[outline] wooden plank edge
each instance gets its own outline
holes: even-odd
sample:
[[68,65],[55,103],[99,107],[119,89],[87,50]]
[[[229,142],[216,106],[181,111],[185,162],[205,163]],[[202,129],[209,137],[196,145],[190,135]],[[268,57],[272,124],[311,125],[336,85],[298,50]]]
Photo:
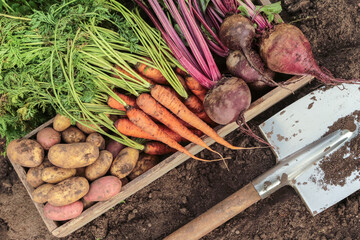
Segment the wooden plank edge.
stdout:
[[[179,165],[186,161],[189,157],[181,152],[177,152],[167,158],[149,170],[133,180],[123,187],[122,191],[111,199],[104,202],[99,202],[83,212],[80,216],[67,222],[59,227],[53,230],[52,234],[57,237],[65,237],[101,215],[128,197],[132,195],[148,185]],[[245,113],[245,119],[248,121],[269,108],[309,82],[314,77],[308,76],[303,76],[301,77],[293,77],[286,82],[289,84],[285,86],[288,88],[279,87],[275,88],[267,94],[255,101]],[[237,123],[232,123],[225,126],[219,126],[215,128],[218,134],[223,137],[230,133],[238,127]],[[185,147],[191,154],[196,154],[203,150],[203,147],[195,144],[190,144]],[[215,141],[209,137],[203,137],[204,142],[208,145],[212,145]]]

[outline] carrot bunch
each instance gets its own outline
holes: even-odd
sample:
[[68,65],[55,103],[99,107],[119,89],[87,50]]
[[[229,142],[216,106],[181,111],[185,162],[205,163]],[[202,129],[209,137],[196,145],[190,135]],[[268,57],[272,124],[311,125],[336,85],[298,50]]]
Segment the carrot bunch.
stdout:
[[[126,111],[127,118],[120,118],[113,124],[119,132],[127,136],[146,139],[152,141],[145,145],[145,151],[154,154],[165,154],[176,150],[182,152],[195,159],[203,161],[208,161],[194,156],[179,143],[185,140],[194,143],[220,155],[220,160],[223,159],[221,155],[209,147],[199,136],[199,132],[204,133],[212,138],[217,142],[231,149],[245,149],[245,148],[233,146],[218,135],[203,119],[206,119],[207,115],[202,115],[204,112],[202,101],[197,96],[189,94],[187,98],[182,101],[177,93],[171,88],[158,84],[152,84],[149,93],[140,93],[137,97],[116,93],[120,101],[115,100],[113,97],[109,96],[108,105],[113,108]],[[146,77],[157,83],[163,83],[164,76],[155,69],[148,72]],[[141,68],[135,68],[135,70],[140,76],[144,76],[144,72],[151,68],[144,66]],[[206,95],[205,90],[201,94]],[[186,84],[187,89],[190,89]]]

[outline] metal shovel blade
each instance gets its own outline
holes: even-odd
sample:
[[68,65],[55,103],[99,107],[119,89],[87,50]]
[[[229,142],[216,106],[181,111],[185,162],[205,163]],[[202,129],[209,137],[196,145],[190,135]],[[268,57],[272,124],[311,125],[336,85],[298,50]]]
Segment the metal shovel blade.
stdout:
[[[305,149],[313,143],[322,139],[329,131],[329,127],[341,118],[352,115],[356,111],[360,110],[360,90],[359,85],[351,84],[345,84],[329,88],[321,88],[305,96],[276,114],[259,126],[266,139],[274,148],[273,150],[277,157],[278,165],[300,150]],[[323,180],[325,174],[320,165],[326,156],[322,156],[320,160],[301,170],[301,172],[289,179],[287,183],[296,189],[310,211],[314,216],[360,189],[360,175],[359,171],[354,170],[350,176],[346,177],[345,184],[331,184]],[[359,134],[360,119],[355,118],[356,130],[351,133],[341,144],[348,142]],[[355,161],[360,161],[360,151],[355,154]],[[332,152],[326,154],[330,155],[339,149],[340,145]]]

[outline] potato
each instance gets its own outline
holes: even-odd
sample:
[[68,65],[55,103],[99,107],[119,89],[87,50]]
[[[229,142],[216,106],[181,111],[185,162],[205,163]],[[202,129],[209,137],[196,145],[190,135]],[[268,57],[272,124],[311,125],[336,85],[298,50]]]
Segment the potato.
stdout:
[[68,143],[72,143],[85,142],[86,138],[86,135],[81,131],[77,128],[73,126],[70,127],[66,129],[66,130],[62,132],[62,138],[64,142]]
[[52,146],[56,144],[59,144],[61,140],[61,134],[52,128],[50,127],[46,127],[38,132],[36,137],[37,142],[39,142],[44,149],[47,150]]
[[45,182],[42,179],[42,172],[45,167],[43,163],[36,167],[30,168],[29,169],[26,175],[26,179],[29,184],[34,188],[36,188]]
[[45,183],[47,184],[44,184],[35,189],[32,193],[32,197],[34,201],[35,202],[39,203],[43,203],[47,202],[48,198],[47,195],[51,188],[53,188],[54,185],[49,183]]
[[10,142],[7,148],[7,155],[10,161],[25,167],[36,167],[40,165],[44,159],[44,150],[42,146],[36,141],[32,139],[18,139]]
[[[76,126],[82,131],[87,134],[95,133],[97,131],[95,130],[94,130],[84,125],[79,122],[76,122]],[[87,121],[83,122],[85,124],[92,127],[92,128],[97,129],[97,127],[93,124],[89,122],[85,122]]]
[[54,130],[61,132],[65,130],[71,126],[71,119],[65,116],[58,114],[57,114],[54,119],[53,126]]
[[78,217],[82,213],[83,209],[83,204],[80,200],[75,202],[67,205],[61,206],[54,206],[48,203],[45,205],[43,211],[46,218],[56,221],[63,221],[71,219]]
[[139,150],[133,148],[127,147],[120,151],[113,162],[111,167],[110,170],[111,174],[118,177],[120,179],[125,177],[131,173],[131,172],[134,168],[138,160],[139,156]]
[[86,167],[85,171],[85,175],[88,180],[92,181],[96,179],[105,175],[111,166],[113,160],[113,156],[112,155],[109,151],[104,150],[102,151],[101,151],[97,160],[92,164]]
[[84,167],[90,165],[98,159],[99,155],[99,149],[94,145],[90,143],[84,142],[82,143],[62,144],[58,144],[53,146],[49,149],[48,156],[50,162],[56,166],[64,168],[77,168]]
[[101,150],[104,150],[105,148],[105,140],[102,136],[101,134],[97,133],[92,133],[86,138],[86,142],[88,142],[92,143],[96,146]]
[[56,206],[62,206],[67,205],[76,201],[80,199],[85,195],[86,195],[89,190],[89,184],[86,178],[80,177],[72,177],[70,178],[65,180],[55,185],[48,193],[48,201],[51,205]]
[[91,183],[89,192],[83,197],[85,201],[105,201],[111,198],[120,192],[122,184],[119,178],[118,178],[114,176],[106,176],[98,179]]
[[43,169],[42,174],[42,181],[49,183],[57,183],[62,181],[73,176],[75,176],[76,172],[76,169],[72,168],[61,168],[54,166],[52,167],[48,167]]
[[83,204],[84,209],[86,209],[90,207],[95,204],[95,202],[83,200],[85,199],[83,198],[82,197],[81,201]]
[[106,150],[107,150],[112,153],[113,157],[115,158],[118,154],[118,153],[126,146],[116,141],[111,139],[108,144],[107,143]]
[[138,161],[137,162],[135,167],[128,177],[131,181],[132,180],[139,176],[153,167],[157,164],[158,164],[159,160],[158,156],[155,155],[141,154]]

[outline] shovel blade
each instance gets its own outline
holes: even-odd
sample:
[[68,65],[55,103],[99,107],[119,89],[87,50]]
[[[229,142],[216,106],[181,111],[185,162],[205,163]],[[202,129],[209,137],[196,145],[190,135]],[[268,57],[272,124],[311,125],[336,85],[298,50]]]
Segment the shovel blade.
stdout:
[[[260,129],[268,141],[274,148],[273,149],[278,161],[281,161],[295,152],[322,138],[329,131],[329,127],[334,125],[337,120],[353,114],[355,111],[360,110],[360,92],[359,85],[351,84],[345,84],[341,86],[325,89],[325,87],[317,90],[309,94],[282,110],[260,125]],[[345,198],[354,192],[360,189],[360,183],[359,172],[354,170],[351,175],[344,179],[345,185],[327,184],[324,180],[325,173],[320,165],[324,158],[304,170],[296,178],[289,181],[289,185],[293,186],[305,203],[312,215],[316,215],[331,206]],[[355,119],[356,128],[354,137],[357,137],[360,128],[359,123],[360,119]],[[358,161],[360,161],[360,157],[357,156]],[[351,153],[358,155],[360,153]]]

